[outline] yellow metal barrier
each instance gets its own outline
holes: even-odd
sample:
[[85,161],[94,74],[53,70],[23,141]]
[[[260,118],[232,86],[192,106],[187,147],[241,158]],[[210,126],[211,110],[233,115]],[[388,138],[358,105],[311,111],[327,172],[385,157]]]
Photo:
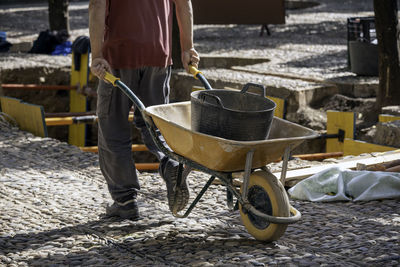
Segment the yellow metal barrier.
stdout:
[[[74,53],[72,56],[72,61],[70,82],[71,86],[76,86],[78,85],[82,88],[88,84],[89,70],[89,53],[81,54],[80,65],[79,71],[75,70]],[[68,143],[73,145],[80,146],[84,146],[86,137],[86,124],[71,124],[69,127]],[[74,90],[70,90],[70,112],[83,112],[87,111],[87,98],[83,95]]]
[[[344,137],[342,141],[337,138],[330,138],[326,140],[326,152],[343,152],[343,156],[354,155],[359,155],[365,153],[380,152],[384,152],[388,151],[397,150],[398,148],[387,146],[380,145],[369,143],[363,141],[355,140],[355,113],[351,112],[327,111],[327,134],[338,134],[339,130],[344,132]],[[379,118],[380,122],[395,120],[396,116],[384,115],[380,115]]]
[[3,96],[0,97],[1,109],[2,111],[10,116],[17,122],[20,129],[30,132],[37,136],[44,137],[48,137],[47,128],[44,119],[44,111],[43,106],[26,103],[19,99],[8,97]]
[[400,117],[398,116],[389,115],[385,114],[381,114],[380,116],[379,114],[379,122],[389,122],[397,120],[400,120]]
[[[338,134],[339,130],[344,131],[344,138],[353,139],[355,138],[355,113],[350,112],[327,111],[327,134]],[[344,143],[337,138],[326,139],[326,152],[333,152],[344,151]]]

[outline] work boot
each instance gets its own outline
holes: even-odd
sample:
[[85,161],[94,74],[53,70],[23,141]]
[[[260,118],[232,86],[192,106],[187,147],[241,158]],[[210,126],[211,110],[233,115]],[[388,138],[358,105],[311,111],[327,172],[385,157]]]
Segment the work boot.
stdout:
[[185,171],[182,173],[182,177],[180,185],[177,185],[178,173],[179,163],[171,159],[165,158],[160,163],[159,171],[161,176],[164,180],[166,182],[168,203],[170,211],[174,213],[178,212],[184,209],[187,204],[189,200],[189,191],[188,184],[186,178],[189,172]]
[[136,199],[132,199],[123,203],[122,203],[115,201],[114,202],[111,206],[109,204],[106,208],[106,215],[110,217],[119,217],[124,219],[137,220],[139,219],[139,211]]

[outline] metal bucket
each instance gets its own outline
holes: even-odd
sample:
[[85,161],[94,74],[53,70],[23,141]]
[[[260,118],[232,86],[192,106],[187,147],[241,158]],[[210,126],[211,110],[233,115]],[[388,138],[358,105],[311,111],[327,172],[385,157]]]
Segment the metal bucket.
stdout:
[[[202,91],[196,91],[191,94],[191,126],[192,130],[202,133],[227,139],[241,141],[247,141],[264,140],[268,138],[271,125],[276,104],[272,101],[265,97],[265,87],[255,84],[247,84],[241,91],[222,89]],[[261,94],[246,92],[251,85],[262,89]]]

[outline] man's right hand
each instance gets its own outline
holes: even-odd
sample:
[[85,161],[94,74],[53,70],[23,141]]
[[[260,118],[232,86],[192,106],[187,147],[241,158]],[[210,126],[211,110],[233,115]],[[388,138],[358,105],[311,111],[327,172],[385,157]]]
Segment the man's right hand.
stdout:
[[92,73],[99,78],[105,81],[104,78],[106,71],[112,73],[111,68],[109,64],[104,58],[99,57],[97,58],[92,59],[91,67],[90,68]]

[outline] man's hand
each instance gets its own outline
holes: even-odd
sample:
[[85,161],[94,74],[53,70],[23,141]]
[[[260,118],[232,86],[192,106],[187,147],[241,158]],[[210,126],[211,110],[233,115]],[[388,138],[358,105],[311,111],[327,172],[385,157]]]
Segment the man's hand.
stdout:
[[190,73],[189,70],[189,64],[197,68],[198,68],[198,64],[200,60],[200,58],[197,52],[194,48],[192,48],[188,50],[182,52],[181,58],[183,66],[188,73]]
[[106,71],[110,73],[112,73],[111,70],[111,68],[107,61],[103,58],[99,57],[93,59],[91,65],[91,71],[94,75],[103,80],[104,80],[104,78]]

